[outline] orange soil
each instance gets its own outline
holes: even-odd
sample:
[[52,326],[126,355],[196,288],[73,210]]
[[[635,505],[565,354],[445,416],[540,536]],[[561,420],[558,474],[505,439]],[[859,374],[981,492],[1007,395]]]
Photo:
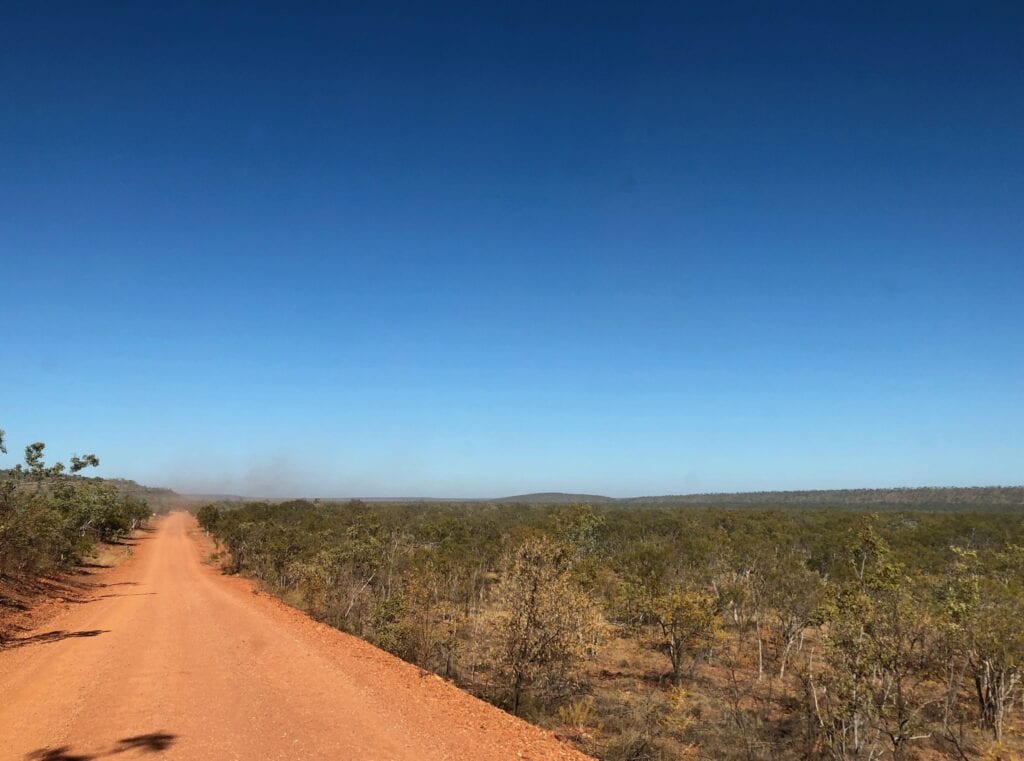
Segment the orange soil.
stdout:
[[159,521],[155,531],[139,541],[129,561],[96,577],[101,581],[81,604],[71,604],[45,625],[8,642],[0,655],[0,759],[78,761],[161,756],[168,759],[351,759],[355,761],[408,761],[512,759],[571,760],[587,758],[546,732],[527,724],[370,645],[314,621],[270,597],[256,594],[250,582],[223,576],[202,561],[194,518],[179,512]]

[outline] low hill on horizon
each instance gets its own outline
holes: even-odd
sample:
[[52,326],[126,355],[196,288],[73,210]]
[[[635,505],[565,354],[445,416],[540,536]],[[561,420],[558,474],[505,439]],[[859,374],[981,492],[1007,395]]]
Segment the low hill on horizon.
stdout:
[[557,504],[583,502],[594,504],[682,506],[727,506],[890,507],[927,508],[948,509],[958,507],[1024,507],[1024,486],[989,486],[985,487],[915,487],[773,491],[640,496],[624,498],[613,498],[605,496],[561,493],[541,493],[502,498],[493,501],[503,503],[540,504]]
[[[369,503],[444,503],[470,502],[488,504],[557,505],[586,503],[594,505],[645,506],[741,507],[748,506],[775,507],[814,507],[945,510],[968,509],[1024,510],[1024,486],[924,487],[909,487],[739,492],[723,492],[617,497],[595,494],[563,492],[541,492],[490,498],[396,497],[263,497],[228,494],[201,494],[179,493],[170,488],[147,486],[130,479],[77,477],[108,482],[123,493],[146,500],[157,514],[176,509],[194,510],[201,503],[265,502],[276,503],[299,499],[323,502],[342,502],[354,499]],[[0,477],[6,471],[0,468]]]
[[243,497],[235,495],[178,495],[170,491],[180,501],[195,504],[202,501],[227,503],[242,502],[258,502],[279,503],[296,499],[328,503],[356,500],[370,504],[397,503],[475,503],[497,505],[553,505],[584,504],[611,506],[647,506],[822,508],[898,510],[1024,510],[1024,486],[989,486],[985,487],[912,487],[821,490],[804,490],[658,495],[619,498],[585,493],[543,492],[492,498],[395,497],[391,498],[361,497]]

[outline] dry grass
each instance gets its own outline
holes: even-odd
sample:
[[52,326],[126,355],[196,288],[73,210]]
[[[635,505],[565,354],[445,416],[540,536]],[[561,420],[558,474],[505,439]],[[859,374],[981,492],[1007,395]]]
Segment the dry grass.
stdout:
[[[607,639],[594,658],[586,664],[584,680],[590,692],[569,701],[544,723],[585,752],[607,761],[654,761],[695,758],[729,761],[735,759],[775,761],[803,758],[806,750],[798,739],[803,718],[796,702],[798,684],[796,667],[782,692],[777,678],[773,680],[768,669],[761,681],[756,681],[756,651],[740,648],[735,671],[727,666],[726,648],[737,643],[724,640],[722,650],[711,663],[702,663],[678,690],[671,685],[668,658],[645,647],[625,631]],[[972,756],[980,761],[1018,761],[1024,758],[1024,719],[1016,709],[1008,722],[1005,741],[997,747],[981,731],[971,728]],[[941,761],[954,757],[936,741],[924,741],[915,748],[915,761]],[[737,675],[745,683],[737,686]],[[804,653],[813,645],[807,641]]]

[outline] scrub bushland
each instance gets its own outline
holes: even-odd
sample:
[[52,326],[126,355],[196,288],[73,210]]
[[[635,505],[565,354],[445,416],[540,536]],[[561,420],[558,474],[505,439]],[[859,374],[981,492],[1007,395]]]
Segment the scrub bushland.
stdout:
[[481,503],[289,503],[210,504],[199,510],[197,519],[218,543],[226,572],[244,573],[316,618],[368,640],[520,716],[555,729],[589,752],[611,761],[682,758],[879,760],[1018,758],[1024,750],[1018,732],[1024,658],[1024,523],[1019,512],[892,510],[877,514],[838,509],[606,505],[536,505]]

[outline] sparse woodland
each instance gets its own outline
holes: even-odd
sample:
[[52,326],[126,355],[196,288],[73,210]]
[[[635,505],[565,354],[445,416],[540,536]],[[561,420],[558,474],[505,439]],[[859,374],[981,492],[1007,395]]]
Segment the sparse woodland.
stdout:
[[1024,522],[1018,509],[999,507],[968,512],[893,510],[876,515],[852,510],[640,506],[314,503],[299,501],[280,504],[208,505],[197,513],[202,526],[216,539],[226,571],[246,574],[323,622],[360,636],[522,717],[550,727],[602,759],[827,759],[833,761],[1022,758],[1021,718],[1024,654]]

